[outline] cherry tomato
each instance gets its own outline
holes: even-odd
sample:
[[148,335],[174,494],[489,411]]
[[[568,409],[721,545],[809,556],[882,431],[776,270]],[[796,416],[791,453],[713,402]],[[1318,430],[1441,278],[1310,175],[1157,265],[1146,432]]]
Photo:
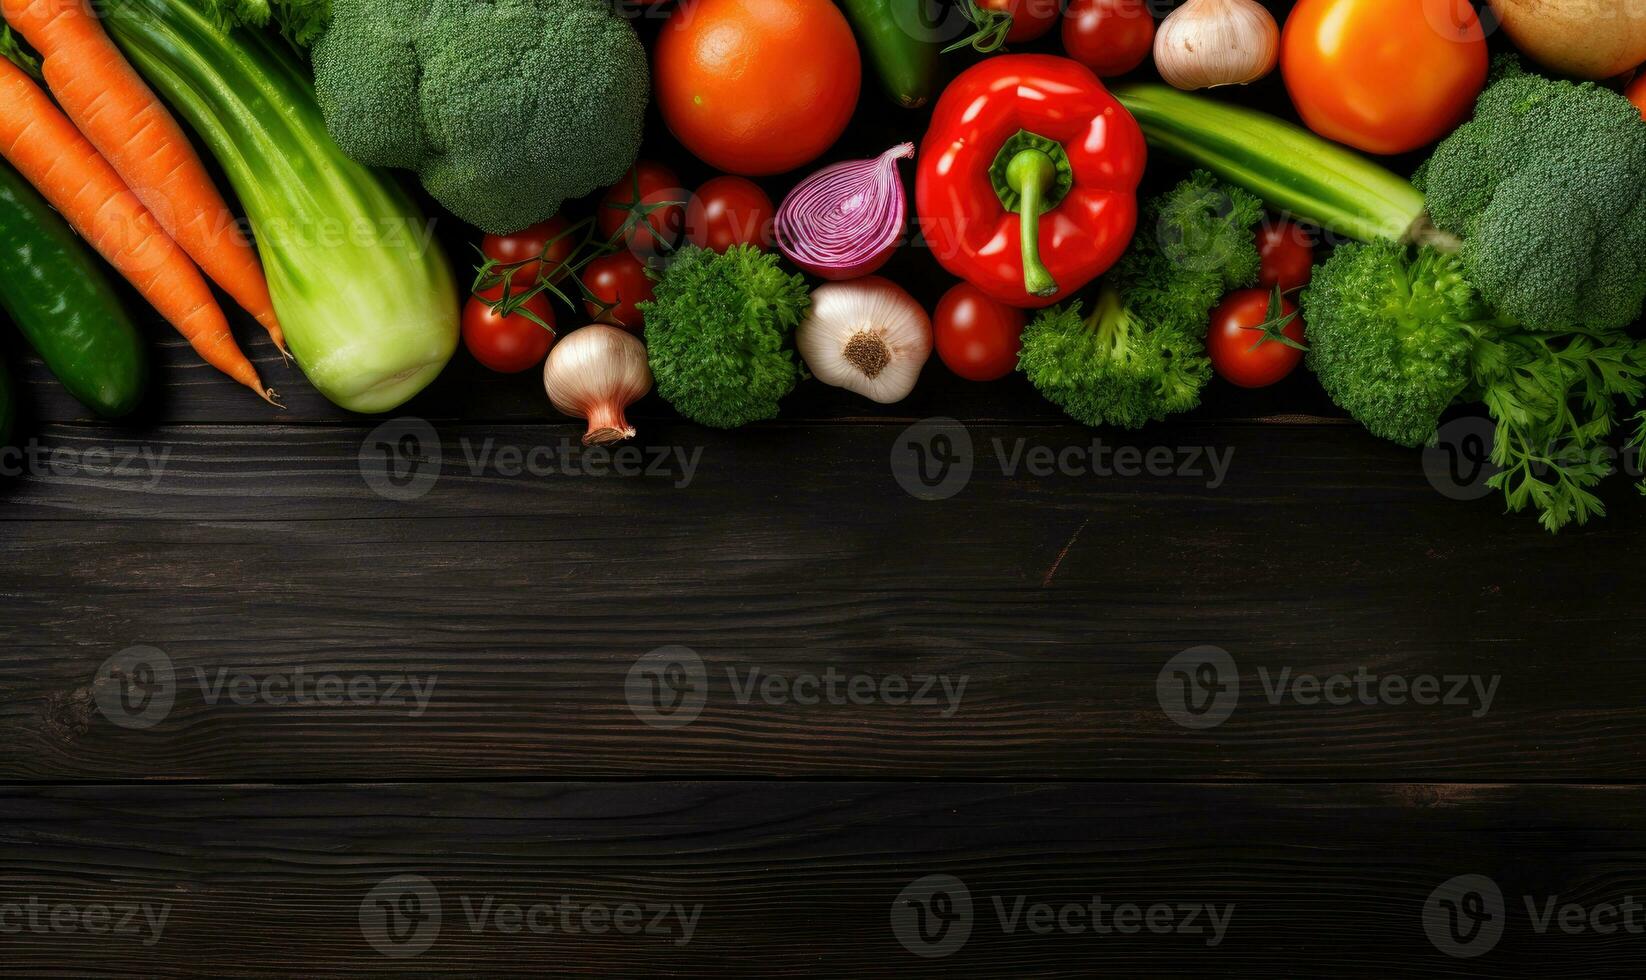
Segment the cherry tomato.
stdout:
[[1270,289],[1278,285],[1283,292],[1289,292],[1307,284],[1311,277],[1315,254],[1315,239],[1312,233],[1291,221],[1266,221],[1258,231],[1257,244],[1261,256],[1260,285]]
[[1280,61],[1288,92],[1305,123],[1320,135],[1375,154],[1396,154],[1418,149],[1445,136],[1469,115],[1488,75],[1488,54],[1481,23],[1469,0],[1299,0],[1285,24]]
[[677,7],[663,26],[654,48],[655,100],[668,127],[693,154],[722,172],[753,176],[776,174],[796,169],[819,158],[845,130],[855,112],[862,81],[862,61],[851,26],[833,0],[695,0]]
[[628,252],[619,252],[592,260],[584,269],[582,280],[589,292],[611,308],[603,314],[596,302],[584,300],[589,315],[597,321],[621,327],[635,334],[641,333],[644,317],[635,304],[653,299],[654,284],[641,261]]
[[766,249],[772,245],[772,228],[776,210],[770,198],[759,186],[744,178],[733,176],[722,176],[710,180],[701,186],[688,204],[685,220],[685,237],[694,245],[722,253],[739,244],[753,244]]
[[644,160],[635,164],[625,176],[608,190],[598,208],[598,228],[603,241],[612,242],[637,209],[650,209],[643,221],[637,218],[624,235],[624,245],[640,256],[653,256],[672,248],[678,241],[684,221],[686,195],[675,172],[660,163]]
[[949,369],[962,378],[974,381],[996,380],[1012,372],[1017,364],[1026,317],[1024,311],[1000,303],[970,283],[960,283],[949,290],[940,300],[934,314],[935,344],[940,358]]
[[[1269,310],[1273,295],[1272,290],[1248,289],[1231,293],[1212,313],[1207,342],[1208,352],[1214,368],[1221,377],[1238,386],[1249,388],[1265,387],[1276,383],[1290,374],[1302,359],[1304,351],[1275,339],[1264,340],[1265,332],[1261,327],[1270,319]],[[1293,317],[1280,332],[1298,344],[1304,343],[1305,326],[1301,317]],[[1281,316],[1290,316],[1298,311],[1293,300],[1282,298]]]
[[1641,111],[1644,120],[1646,117],[1646,65],[1627,88],[1626,95]]
[[[519,312],[500,317],[486,301],[478,297],[471,297],[465,307],[462,319],[462,333],[465,345],[476,360],[489,369],[501,373],[519,373],[541,365],[555,340],[555,335]],[[527,300],[522,306],[553,328],[556,322],[552,309],[544,296],[539,294]]]
[[1070,0],[1062,25],[1063,44],[1069,56],[1085,65],[1102,78],[1123,75],[1137,68],[1151,52],[1156,28],[1152,14],[1144,0]]
[[977,0],[978,6],[984,10],[1011,13],[1013,17],[1012,26],[1006,39],[1008,43],[1022,43],[1042,37],[1055,26],[1062,11],[1063,0]]
[[[552,275],[551,280],[557,282],[564,278],[567,271],[559,266],[570,258],[579,243],[580,236],[570,233],[570,223],[558,216],[509,235],[485,235],[482,244],[482,252],[486,257],[504,265],[513,265],[546,256]],[[512,289],[522,292],[536,282],[541,271],[542,261],[520,266],[512,275]]]

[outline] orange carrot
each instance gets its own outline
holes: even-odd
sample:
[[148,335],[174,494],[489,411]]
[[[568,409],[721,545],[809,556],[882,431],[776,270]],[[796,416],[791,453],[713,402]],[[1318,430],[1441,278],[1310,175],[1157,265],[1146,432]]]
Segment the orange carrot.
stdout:
[[207,362],[275,404],[273,392],[264,388],[253,365],[239,349],[204,277],[106,161],[47,96],[19,67],[0,57],[0,154],[40,191],[94,249],[104,256],[193,346]]
[[0,0],[0,12],[40,55],[45,82],[70,119],[110,163],[162,227],[208,276],[263,325],[283,354],[287,349],[258,257],[178,123],[113,43],[86,0]]

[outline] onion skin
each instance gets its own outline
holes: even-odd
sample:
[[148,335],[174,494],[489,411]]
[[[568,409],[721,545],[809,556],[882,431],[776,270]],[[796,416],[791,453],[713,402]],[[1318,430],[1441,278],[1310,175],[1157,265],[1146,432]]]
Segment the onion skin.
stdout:
[[1490,6],[1517,47],[1537,62],[1557,72],[1586,79],[1599,80],[1614,77],[1646,61],[1646,3],[1641,0],[1490,0]]

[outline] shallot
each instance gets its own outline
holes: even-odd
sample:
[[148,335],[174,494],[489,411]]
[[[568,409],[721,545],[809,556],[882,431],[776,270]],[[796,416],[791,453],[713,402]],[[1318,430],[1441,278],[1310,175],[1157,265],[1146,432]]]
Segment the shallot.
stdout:
[[582,440],[584,445],[605,445],[634,437],[636,430],[625,420],[625,409],[650,391],[653,381],[643,341],[623,329],[596,323],[564,336],[550,352],[544,367],[544,385],[553,406],[564,414],[588,420],[588,429]]

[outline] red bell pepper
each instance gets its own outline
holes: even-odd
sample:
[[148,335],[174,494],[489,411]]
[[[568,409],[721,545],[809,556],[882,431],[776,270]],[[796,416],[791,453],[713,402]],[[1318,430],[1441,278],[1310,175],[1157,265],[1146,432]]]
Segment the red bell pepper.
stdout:
[[1140,127],[1090,70],[1070,59],[1044,55],[1009,55],[989,58],[958,76],[940,98],[920,156],[916,198],[924,238],[945,268],[1005,304],[1034,308],[1051,305],[1091,282],[1119,260],[1136,229],[1138,188],[1148,154]]

